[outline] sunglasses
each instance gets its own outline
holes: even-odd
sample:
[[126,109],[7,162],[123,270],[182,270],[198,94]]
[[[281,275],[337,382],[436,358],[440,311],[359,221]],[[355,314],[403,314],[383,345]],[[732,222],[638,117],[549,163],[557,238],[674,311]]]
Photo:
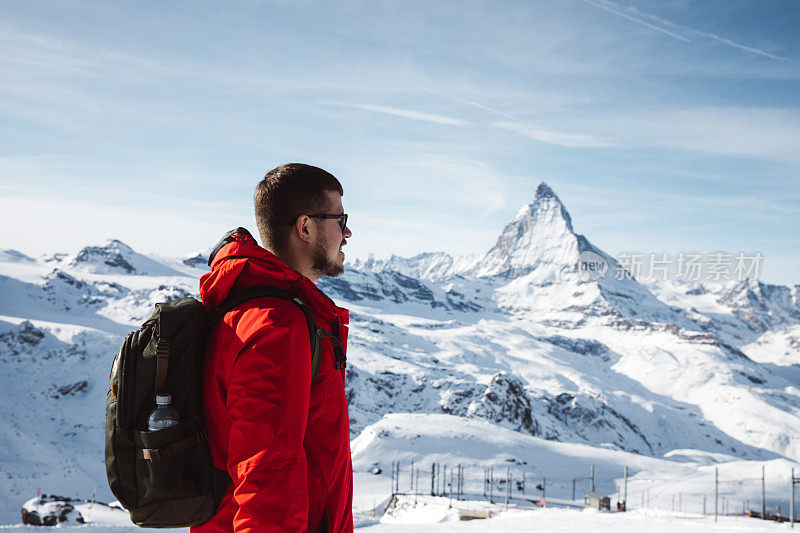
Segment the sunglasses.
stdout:
[[[310,214],[306,216],[309,216],[310,218],[327,219],[334,219],[338,220],[338,224],[343,234],[347,225],[348,215],[346,214]],[[294,223],[288,224],[293,225]]]

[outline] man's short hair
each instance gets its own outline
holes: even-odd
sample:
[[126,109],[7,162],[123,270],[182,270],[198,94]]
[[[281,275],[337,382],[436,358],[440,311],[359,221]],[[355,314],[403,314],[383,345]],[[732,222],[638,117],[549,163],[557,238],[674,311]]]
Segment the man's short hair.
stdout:
[[256,187],[255,198],[255,217],[263,246],[276,253],[282,253],[288,244],[291,226],[301,214],[321,214],[328,206],[325,192],[332,191],[343,195],[343,189],[339,181],[331,174],[321,168],[299,163],[288,163],[280,166],[268,172]]

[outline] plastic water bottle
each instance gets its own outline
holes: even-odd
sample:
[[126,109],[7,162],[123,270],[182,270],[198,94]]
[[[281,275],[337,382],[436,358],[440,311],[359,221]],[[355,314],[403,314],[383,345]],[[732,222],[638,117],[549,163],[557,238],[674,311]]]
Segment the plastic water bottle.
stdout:
[[149,414],[148,424],[148,428],[151,432],[165,429],[177,425],[180,419],[177,410],[171,406],[171,393],[161,393],[156,396],[157,408]]

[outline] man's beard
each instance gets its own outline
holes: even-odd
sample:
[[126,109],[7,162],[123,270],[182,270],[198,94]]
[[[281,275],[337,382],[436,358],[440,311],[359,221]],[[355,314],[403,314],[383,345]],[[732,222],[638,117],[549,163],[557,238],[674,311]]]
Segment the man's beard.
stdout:
[[329,247],[329,242],[324,239],[320,239],[313,251],[313,262],[312,269],[321,276],[329,276],[334,277],[342,274],[344,270],[343,265],[336,260],[331,260],[326,253]]

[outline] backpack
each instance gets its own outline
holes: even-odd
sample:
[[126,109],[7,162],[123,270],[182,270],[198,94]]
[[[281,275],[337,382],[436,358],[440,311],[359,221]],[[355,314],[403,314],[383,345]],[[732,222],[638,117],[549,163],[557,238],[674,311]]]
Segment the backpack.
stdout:
[[[127,336],[113,362],[106,407],[105,462],[110,489],[130,515],[132,521],[140,527],[186,527],[202,524],[213,516],[231,481],[227,472],[216,469],[212,463],[203,413],[203,370],[207,339],[214,326],[229,310],[253,298],[276,297],[292,301],[303,311],[308,325],[311,347],[311,380],[312,386],[320,367],[321,337],[330,337],[338,366],[344,364],[344,353],[339,339],[316,325],[310,311],[299,298],[274,287],[256,286],[231,295],[212,313],[206,312],[201,303],[192,297],[158,304],[150,318]],[[160,392],[172,393],[172,405],[181,417],[177,425],[155,432],[146,431],[149,414],[156,408],[155,397]]]

